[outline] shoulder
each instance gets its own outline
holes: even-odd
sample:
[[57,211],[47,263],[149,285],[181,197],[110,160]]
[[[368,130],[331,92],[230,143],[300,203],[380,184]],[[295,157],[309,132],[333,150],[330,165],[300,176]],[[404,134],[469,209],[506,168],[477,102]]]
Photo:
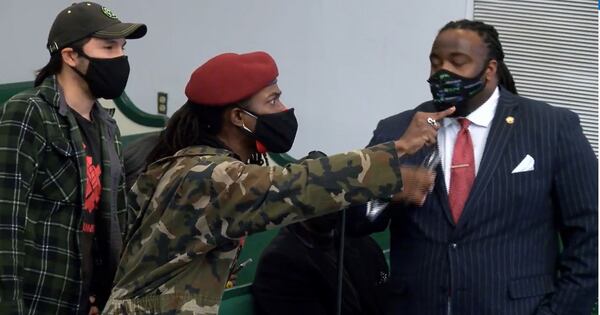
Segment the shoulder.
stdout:
[[555,123],[578,124],[579,120],[578,115],[574,112],[567,108],[552,105],[544,101],[522,96],[516,95],[506,91],[502,91],[501,98],[505,103],[512,103],[517,105],[520,113],[525,115],[524,118],[546,121],[553,124]]
[[33,109],[34,111],[38,112],[41,110],[46,109],[50,107],[46,100],[41,96],[39,87],[35,87],[21,92],[13,96],[4,103],[2,107],[2,113],[13,113],[15,114],[22,113],[20,114],[31,113]]
[[37,134],[36,137],[46,137],[42,135],[48,133],[41,130],[46,130],[52,126],[57,125],[58,113],[54,106],[47,101],[40,92],[40,88],[32,88],[15,95],[5,102],[0,109],[0,124],[4,127],[12,129],[4,132],[14,133],[16,129],[23,130],[27,132],[33,132]]
[[[184,196],[192,193],[196,196],[213,196],[225,190],[232,184],[239,181],[240,177],[244,178],[246,164],[238,160],[224,154],[210,154],[206,155],[194,154],[182,154],[178,152],[175,156],[156,162],[161,170],[158,170],[162,177],[158,182],[168,183],[174,187],[178,187],[176,195]],[[170,193],[175,192],[171,189]]]
[[136,152],[140,151],[144,152],[149,151],[158,143],[160,134],[159,132],[155,132],[141,137],[131,142],[124,150],[126,155],[130,150],[132,155],[136,155]]
[[376,128],[373,133],[373,137],[369,145],[380,143],[394,139],[400,136],[408,126],[414,115],[417,111],[432,111],[427,109],[431,106],[432,102],[426,102],[410,110],[404,111],[394,115],[385,118],[379,121]]
[[421,104],[410,110],[407,110],[385,118],[379,121],[378,125],[378,129],[383,128],[383,129],[392,127],[393,126],[401,125],[405,125],[410,122],[415,113],[419,111],[426,111],[424,112],[432,111],[430,107],[432,106],[431,100]]

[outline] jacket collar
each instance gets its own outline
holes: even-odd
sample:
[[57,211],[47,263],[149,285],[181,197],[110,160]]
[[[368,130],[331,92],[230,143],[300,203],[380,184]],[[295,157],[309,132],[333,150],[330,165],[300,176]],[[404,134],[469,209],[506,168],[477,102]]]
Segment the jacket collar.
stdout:
[[213,147],[204,145],[200,145],[196,146],[192,146],[182,149],[175,153],[173,157],[189,156],[212,155],[225,155],[237,158],[237,155],[230,151],[226,149]]
[[[66,117],[67,113],[69,112],[69,108],[64,97],[64,93],[62,88],[58,82],[55,75],[46,78],[39,86],[40,94],[50,105],[58,109],[59,114]],[[116,122],[113,117],[115,110],[111,108],[104,108],[96,101],[92,110],[94,111],[95,117],[109,123],[116,126]]]
[[[68,105],[64,97],[64,93],[55,75],[46,78],[39,87],[40,95],[48,104],[57,109],[59,114],[64,117],[68,117],[70,110]],[[96,100],[92,109],[94,118],[103,122],[111,138],[116,134],[117,124],[113,117],[115,110],[102,107]]]
[[178,151],[173,155],[162,158],[148,165],[148,169],[153,165],[163,163],[181,157],[208,156],[213,156],[222,155],[231,157],[239,160],[239,157],[234,153],[226,149],[221,148],[217,148],[205,145],[199,145],[195,146],[190,146],[185,148]]

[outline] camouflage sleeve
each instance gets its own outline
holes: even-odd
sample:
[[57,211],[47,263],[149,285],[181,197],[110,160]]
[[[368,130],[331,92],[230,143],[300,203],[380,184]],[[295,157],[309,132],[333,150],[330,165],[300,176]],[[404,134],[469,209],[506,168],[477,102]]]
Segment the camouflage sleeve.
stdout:
[[216,195],[214,199],[206,201],[205,211],[195,226],[208,243],[219,242],[218,238],[237,239],[251,233],[282,226],[339,210],[349,205],[361,203],[377,198],[384,199],[401,190],[402,185],[398,157],[392,141],[373,147],[318,159],[305,161],[300,164],[290,164],[285,167],[274,166],[266,167],[245,164],[238,161],[230,161],[217,164],[212,170],[212,188]]

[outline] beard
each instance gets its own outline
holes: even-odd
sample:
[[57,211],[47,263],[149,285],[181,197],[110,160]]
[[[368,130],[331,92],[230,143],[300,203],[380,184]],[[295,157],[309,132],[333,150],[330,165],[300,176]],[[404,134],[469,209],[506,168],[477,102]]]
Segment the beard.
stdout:
[[435,110],[439,112],[447,109],[455,105],[456,110],[451,114],[447,117],[457,118],[455,117],[466,117],[478,108],[484,103],[479,100],[479,96],[485,93],[485,89],[480,92],[472,97],[463,101],[459,103],[434,103]]

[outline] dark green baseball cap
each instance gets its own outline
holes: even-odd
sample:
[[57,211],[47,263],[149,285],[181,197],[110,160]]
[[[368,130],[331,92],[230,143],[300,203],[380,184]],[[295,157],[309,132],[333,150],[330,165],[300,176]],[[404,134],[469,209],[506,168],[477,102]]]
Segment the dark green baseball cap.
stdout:
[[96,3],[90,2],[82,2],[80,3],[75,3],[63,10],[58,14],[53,23],[48,36],[47,48],[51,54],[60,50],[77,41],[89,37],[94,37],[106,39],[115,39],[119,38],[134,39],[143,37],[147,31],[146,25],[137,23],[122,23],[111,10]]

